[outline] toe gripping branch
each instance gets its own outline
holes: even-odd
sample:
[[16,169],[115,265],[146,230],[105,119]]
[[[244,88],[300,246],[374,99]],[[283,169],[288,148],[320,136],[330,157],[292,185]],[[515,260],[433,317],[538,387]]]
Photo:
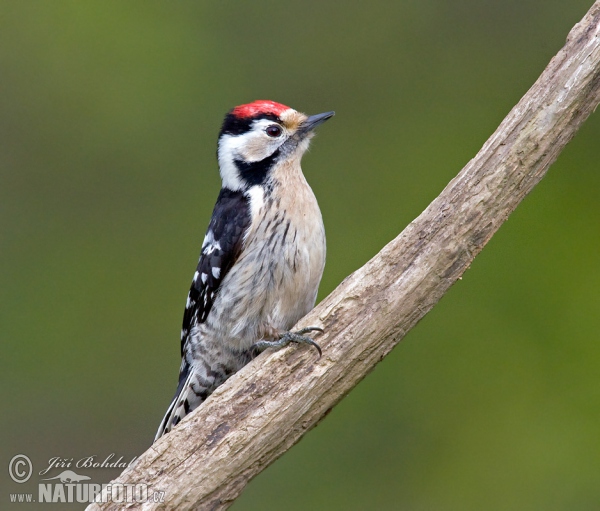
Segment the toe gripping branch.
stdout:
[[307,327],[291,333],[291,331],[282,333],[278,340],[274,341],[269,341],[263,340],[259,341],[252,346],[254,348],[261,352],[269,348],[283,348],[292,342],[300,344],[307,344],[314,347],[319,352],[319,359],[322,355],[322,351],[320,347],[311,337],[304,335],[305,334],[314,331],[324,333],[323,329],[319,327]]

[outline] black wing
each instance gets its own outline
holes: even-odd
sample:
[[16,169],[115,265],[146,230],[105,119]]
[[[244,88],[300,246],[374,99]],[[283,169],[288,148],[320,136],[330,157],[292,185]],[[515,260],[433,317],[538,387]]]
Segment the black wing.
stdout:
[[196,324],[204,322],[208,316],[221,283],[230,269],[238,258],[242,248],[243,237],[250,224],[251,218],[248,198],[240,191],[235,192],[227,189],[222,189],[217,200],[202,248],[196,272],[189,292],[183,319],[181,338],[181,353],[183,358],[185,344],[192,327]]

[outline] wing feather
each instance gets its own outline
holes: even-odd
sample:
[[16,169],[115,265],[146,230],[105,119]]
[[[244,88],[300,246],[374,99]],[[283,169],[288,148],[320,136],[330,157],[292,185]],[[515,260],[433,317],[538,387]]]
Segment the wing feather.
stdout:
[[181,353],[183,358],[187,339],[193,327],[206,321],[220,288],[222,282],[242,251],[244,236],[251,222],[250,209],[248,197],[242,192],[222,189],[215,205],[210,223],[203,244],[197,268],[189,291],[184,314],[181,336]]

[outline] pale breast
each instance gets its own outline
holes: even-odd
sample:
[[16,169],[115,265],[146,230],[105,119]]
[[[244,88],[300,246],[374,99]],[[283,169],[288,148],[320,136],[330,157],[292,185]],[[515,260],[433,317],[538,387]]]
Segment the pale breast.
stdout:
[[245,349],[264,336],[266,332],[274,330],[288,330],[313,307],[324,268],[326,247],[323,221],[315,196],[298,167],[280,179],[273,179],[262,200],[258,211],[253,211],[253,221],[246,237],[242,254],[223,282],[223,292],[218,297],[209,320],[210,326],[218,329],[223,337],[229,339],[236,348]]
[[320,210],[313,192],[302,176],[301,186],[294,186],[295,193],[283,194],[278,209],[285,211],[287,233],[286,241],[281,244],[281,252],[278,263],[281,282],[279,292],[271,294],[272,313],[271,317],[273,322],[278,328],[289,329],[314,306],[319,285],[324,269],[326,248],[324,227]]

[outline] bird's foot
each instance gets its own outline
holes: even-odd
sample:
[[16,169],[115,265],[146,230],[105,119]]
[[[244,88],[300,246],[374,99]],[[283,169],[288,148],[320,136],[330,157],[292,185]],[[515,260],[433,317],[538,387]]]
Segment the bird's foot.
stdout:
[[307,344],[313,346],[318,352],[320,358],[322,355],[322,351],[320,347],[311,337],[304,335],[305,334],[313,331],[324,332],[323,328],[315,327],[306,327],[294,332],[289,331],[281,334],[278,340],[274,341],[269,341],[263,340],[259,341],[252,346],[254,348],[261,352],[266,349],[271,348],[281,348],[286,346],[292,342],[300,344]]

